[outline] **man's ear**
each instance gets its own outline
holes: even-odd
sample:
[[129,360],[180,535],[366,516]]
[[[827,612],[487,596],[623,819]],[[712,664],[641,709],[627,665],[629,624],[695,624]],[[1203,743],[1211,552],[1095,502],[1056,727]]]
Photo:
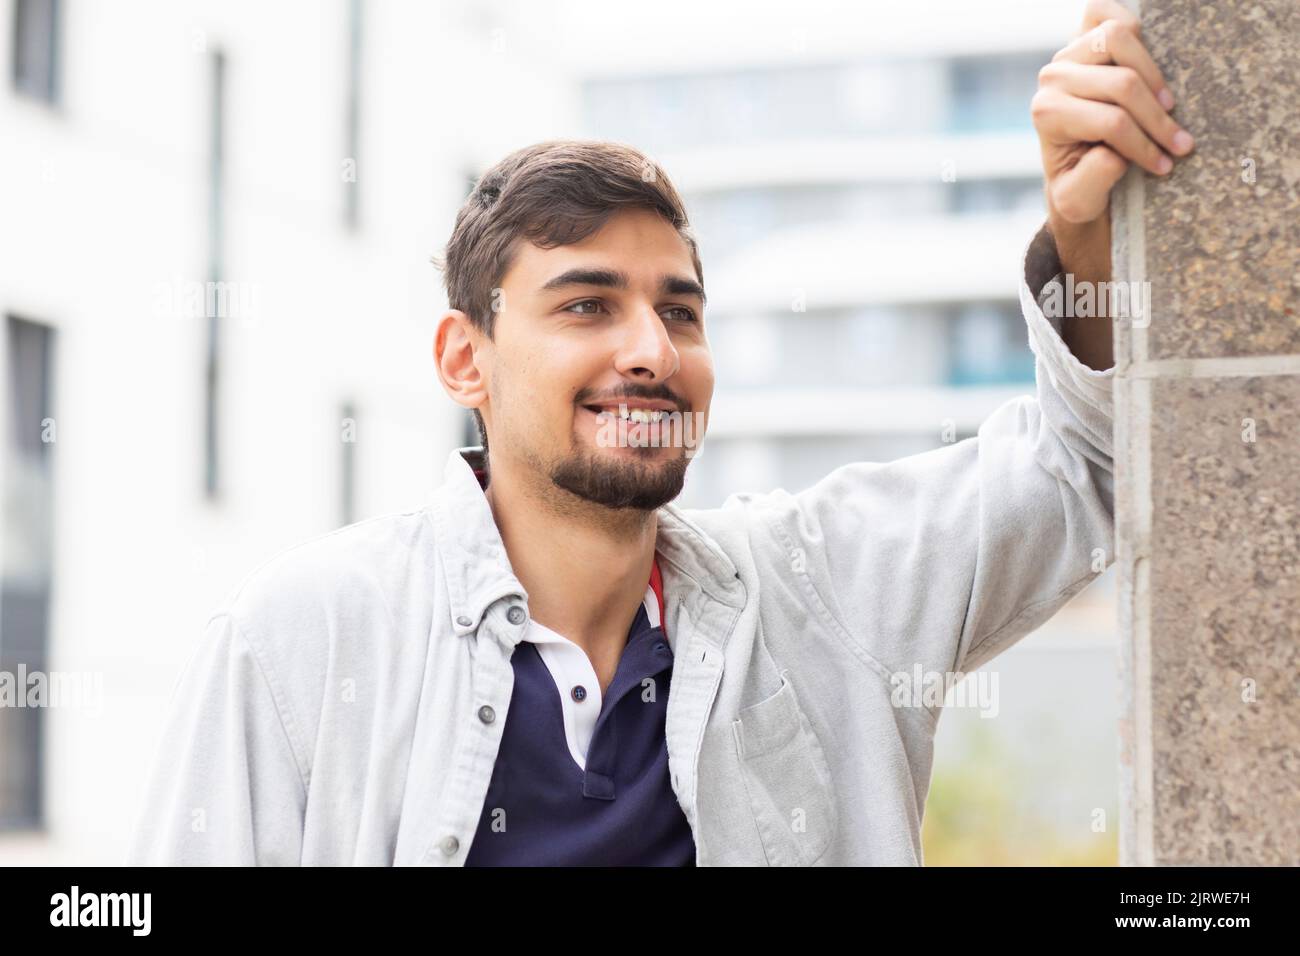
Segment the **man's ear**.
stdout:
[[451,399],[467,409],[478,409],[487,401],[487,379],[478,363],[487,350],[482,347],[488,340],[473,324],[466,313],[451,308],[443,313],[438,323],[433,348],[435,363],[440,381]]

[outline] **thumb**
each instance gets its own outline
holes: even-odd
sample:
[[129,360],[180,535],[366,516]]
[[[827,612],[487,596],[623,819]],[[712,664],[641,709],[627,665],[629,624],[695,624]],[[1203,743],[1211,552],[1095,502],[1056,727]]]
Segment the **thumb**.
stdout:
[[1091,147],[1072,168],[1059,174],[1048,189],[1049,199],[1056,213],[1065,221],[1078,224],[1092,221],[1107,211],[1109,195],[1112,188],[1123,176],[1128,166],[1128,161],[1104,144],[1098,144]]

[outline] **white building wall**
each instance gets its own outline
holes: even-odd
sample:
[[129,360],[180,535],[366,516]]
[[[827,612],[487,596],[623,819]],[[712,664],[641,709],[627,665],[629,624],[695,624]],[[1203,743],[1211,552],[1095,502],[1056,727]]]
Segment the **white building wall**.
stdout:
[[[436,316],[446,303],[430,255],[440,251],[476,164],[541,136],[555,110],[539,112],[505,94],[517,61],[488,85],[489,111],[468,100],[464,81],[491,37],[473,33],[459,6],[365,2],[359,179],[361,227],[350,232],[342,221],[348,3],[85,2],[63,4],[60,102],[53,107],[16,96],[7,82],[0,96],[0,310],[56,328],[54,587],[48,669],[103,674],[99,713],[54,707],[45,712],[45,835],[0,835],[0,862],[115,862],[123,855],[144,767],[154,751],[163,705],[209,614],[250,570],[278,550],[339,526],[343,402],[356,405],[356,518],[421,506],[440,475],[447,450],[462,442],[463,418],[438,385],[430,354]],[[203,493],[203,380],[206,322],[165,301],[207,278],[209,50],[227,55],[224,279],[252,289],[253,312],[225,320],[221,340],[220,495],[211,501]],[[8,32],[14,19],[6,2],[0,18]],[[544,83],[533,94],[557,99]]]

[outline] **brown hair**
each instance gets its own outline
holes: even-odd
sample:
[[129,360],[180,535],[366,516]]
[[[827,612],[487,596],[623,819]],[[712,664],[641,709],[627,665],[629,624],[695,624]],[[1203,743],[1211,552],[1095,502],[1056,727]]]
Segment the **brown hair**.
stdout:
[[[546,248],[577,243],[599,230],[616,210],[639,207],[656,210],[675,228],[689,247],[697,279],[704,283],[696,236],[689,223],[681,197],[661,167],[635,148],[621,143],[589,140],[551,140],[525,147],[506,156],[480,178],[459,211],[444,255],[432,259],[442,273],[449,307],[463,311],[490,339],[494,333],[494,293],[509,268],[520,240]],[[475,408],[473,413],[485,448],[488,439],[481,416]]]

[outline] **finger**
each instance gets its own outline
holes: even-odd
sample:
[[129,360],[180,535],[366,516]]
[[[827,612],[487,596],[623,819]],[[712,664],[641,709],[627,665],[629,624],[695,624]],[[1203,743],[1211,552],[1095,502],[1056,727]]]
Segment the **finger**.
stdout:
[[1151,139],[1168,151],[1179,156],[1186,155],[1194,145],[1192,137],[1158,103],[1150,88],[1134,68],[1123,66],[1090,65],[1064,60],[1046,65],[1040,73],[1040,82],[1077,97],[1116,104],[1127,110]]
[[1060,174],[1052,183],[1049,199],[1056,212],[1068,222],[1077,223],[1091,222],[1104,212],[1111,190],[1128,169],[1128,162],[1107,146],[1099,144],[1090,148],[1073,168]]
[[1068,61],[1098,65],[1111,63],[1132,68],[1138,72],[1165,109],[1172,109],[1174,101],[1161,72],[1132,27],[1115,20],[1106,20],[1059,51],[1053,58],[1053,62]]
[[1059,145],[1084,142],[1104,142],[1126,159],[1133,161],[1155,175],[1164,175],[1172,169],[1172,161],[1144,132],[1124,108],[1113,104],[1075,97],[1049,87],[1039,91],[1032,106],[1040,136]]
[[1140,32],[1140,22],[1137,16],[1125,6],[1115,0],[1090,0],[1085,9],[1082,29],[1085,33],[1107,20],[1113,19],[1130,26],[1135,34]]

